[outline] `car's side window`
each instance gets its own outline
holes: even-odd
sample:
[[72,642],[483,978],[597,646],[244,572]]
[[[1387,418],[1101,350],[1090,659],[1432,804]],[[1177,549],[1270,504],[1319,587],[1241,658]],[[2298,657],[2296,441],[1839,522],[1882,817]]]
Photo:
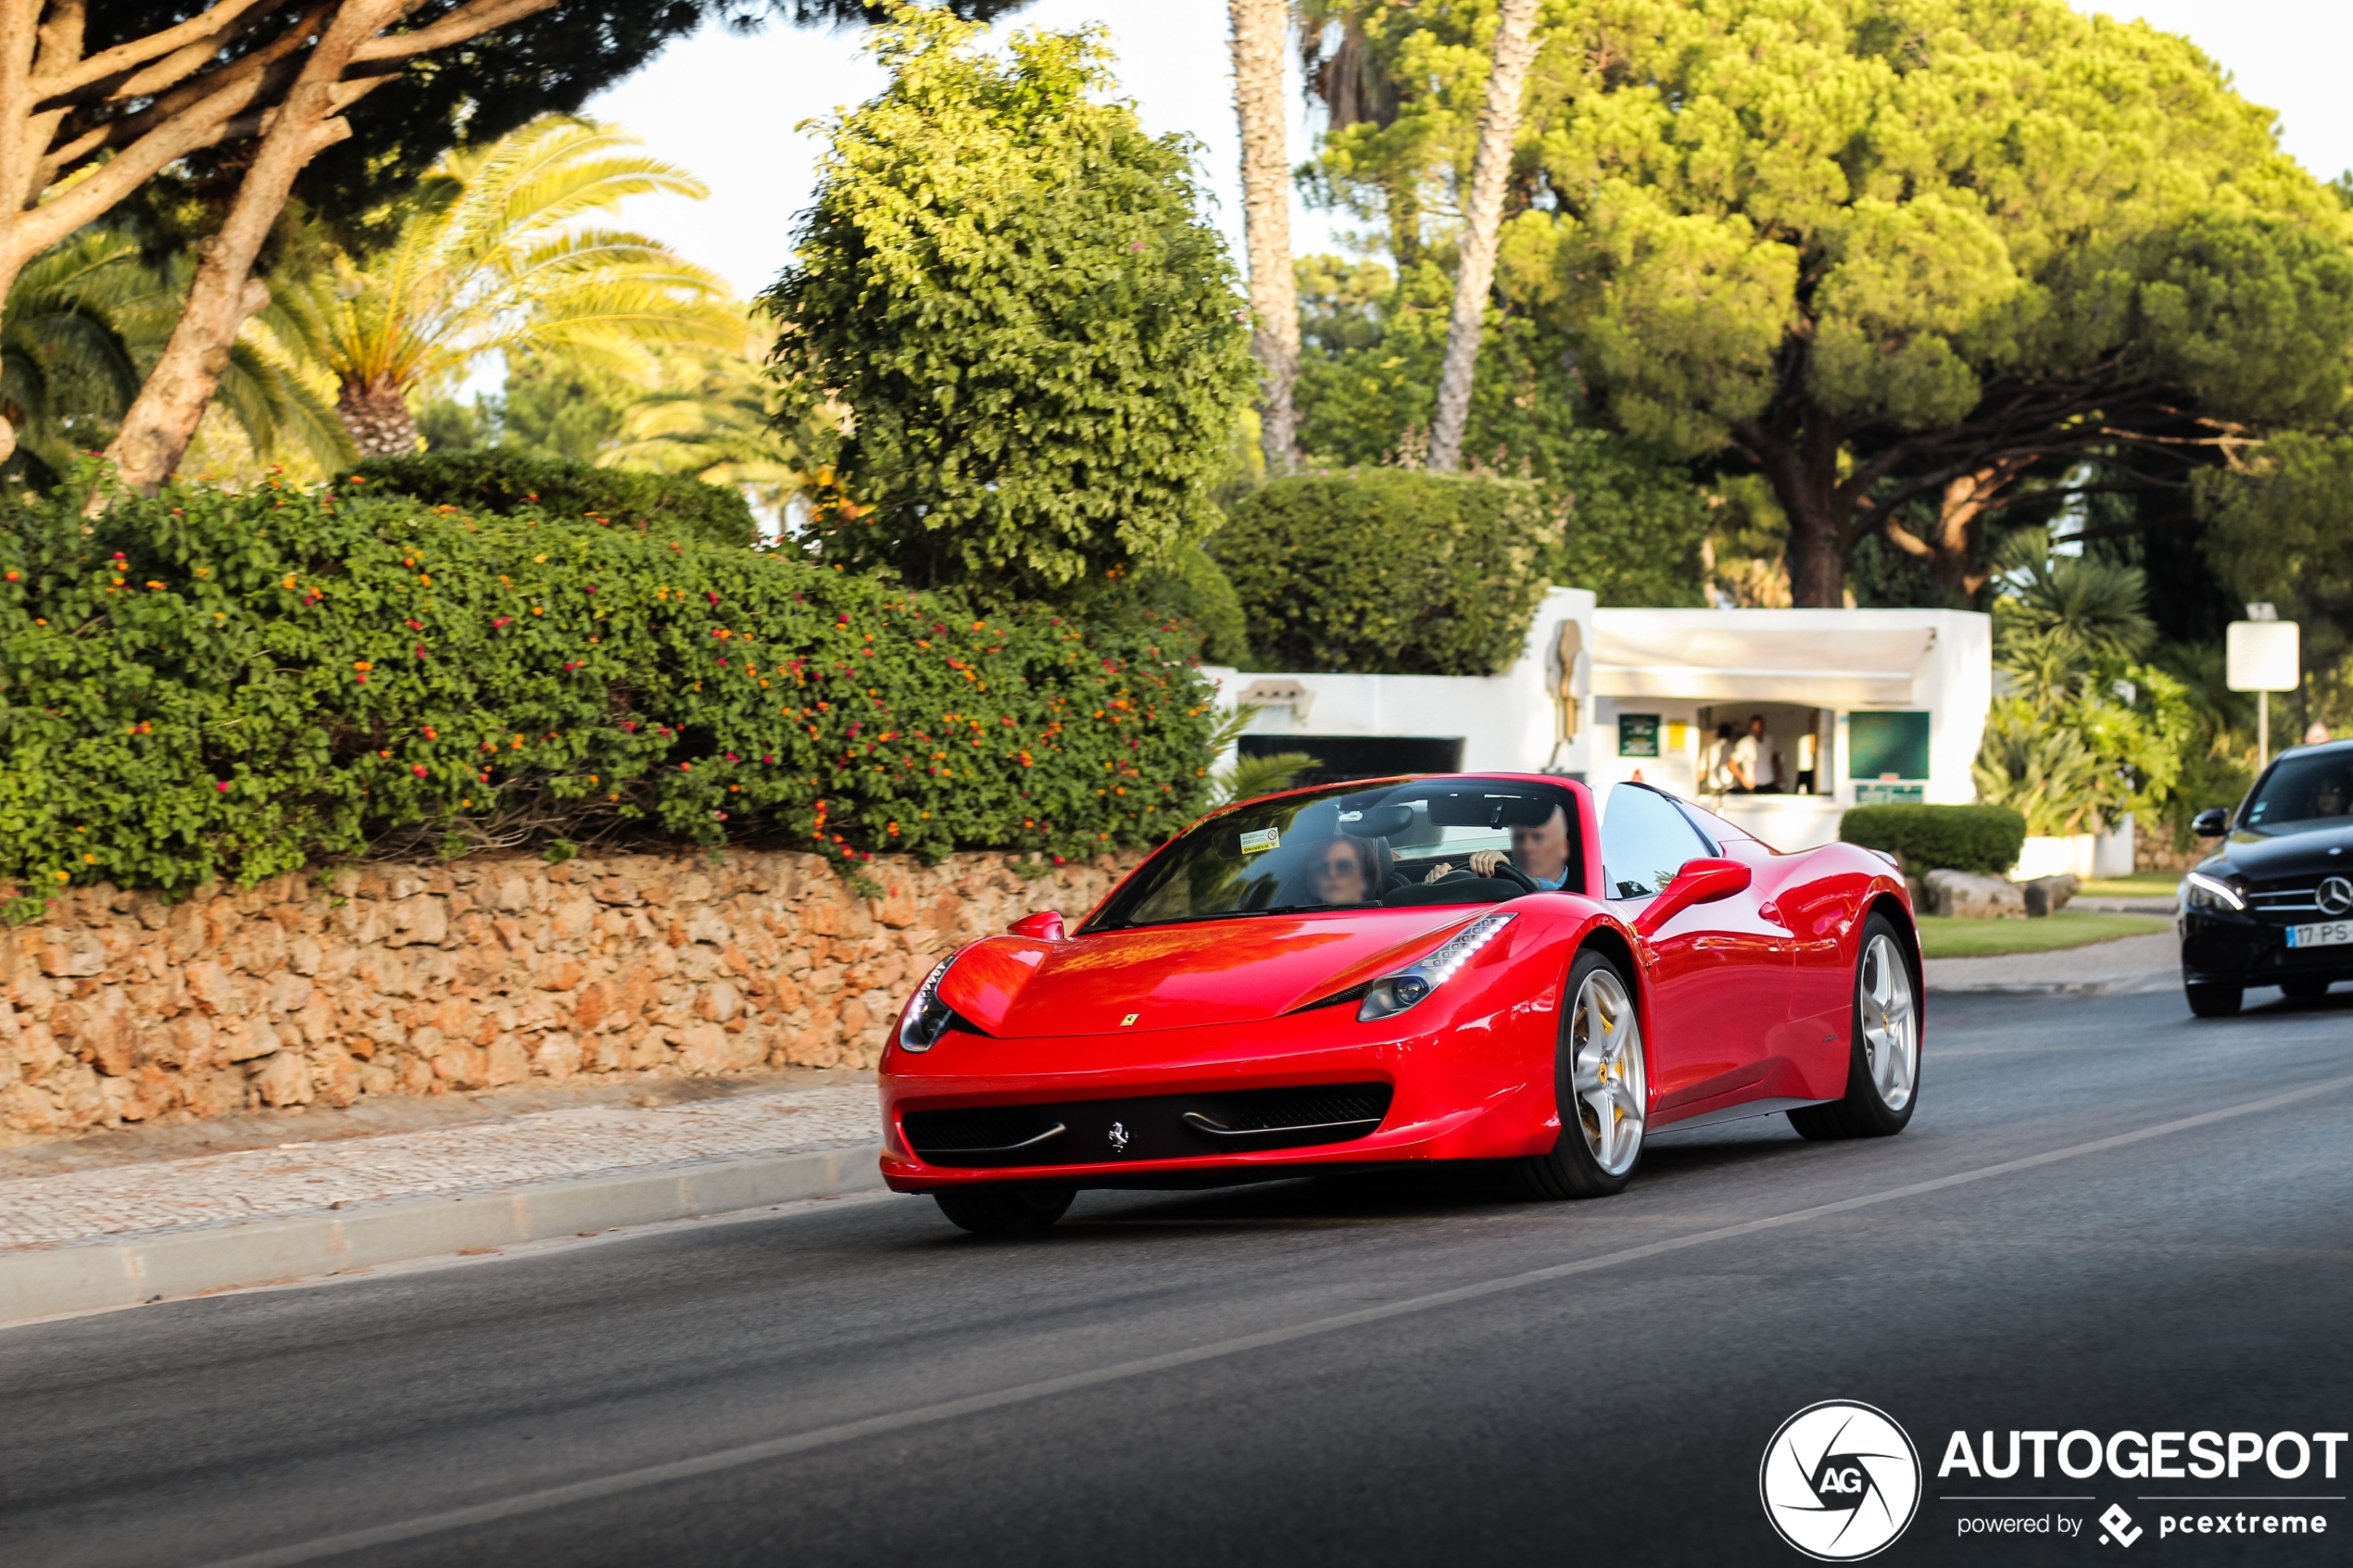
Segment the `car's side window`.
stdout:
[[1612,898],[1646,897],[1663,889],[1685,861],[1709,854],[1709,848],[1671,800],[1639,784],[1620,784],[1611,790],[1601,834],[1606,889]]

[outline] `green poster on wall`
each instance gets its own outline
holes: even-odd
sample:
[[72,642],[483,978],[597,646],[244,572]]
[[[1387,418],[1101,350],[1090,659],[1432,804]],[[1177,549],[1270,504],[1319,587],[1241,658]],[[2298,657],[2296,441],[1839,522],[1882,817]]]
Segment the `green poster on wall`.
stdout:
[[1854,780],[1892,781],[1925,780],[1929,777],[1931,715],[1924,711],[1856,711],[1849,716],[1848,776]]
[[1618,756],[1625,758],[1642,758],[1655,759],[1660,756],[1659,743],[1660,717],[1655,714],[1622,714],[1618,716]]

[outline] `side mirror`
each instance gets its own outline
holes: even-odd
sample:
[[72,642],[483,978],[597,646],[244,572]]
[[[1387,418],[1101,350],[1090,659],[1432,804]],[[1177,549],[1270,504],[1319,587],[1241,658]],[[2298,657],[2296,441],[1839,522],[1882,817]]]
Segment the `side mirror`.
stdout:
[[2204,838],[2220,837],[2228,834],[2230,823],[2230,811],[2224,808],[2210,808],[2196,813],[2192,820],[2191,828],[2194,835]]
[[1743,862],[1728,859],[1698,858],[1686,861],[1669,883],[1635,919],[1636,933],[1647,938],[1685,909],[1695,905],[1721,900],[1747,889],[1753,881],[1751,868]]
[[1046,910],[1031,914],[1014,922],[1009,928],[1010,934],[1050,942],[1058,942],[1065,938],[1064,918],[1057,911]]

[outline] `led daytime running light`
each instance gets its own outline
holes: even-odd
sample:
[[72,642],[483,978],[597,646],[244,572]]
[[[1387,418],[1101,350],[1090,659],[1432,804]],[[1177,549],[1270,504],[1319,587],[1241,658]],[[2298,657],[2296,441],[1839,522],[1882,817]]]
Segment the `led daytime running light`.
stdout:
[[937,964],[910,999],[899,1029],[900,1048],[915,1054],[926,1051],[934,1046],[955,1015],[937,997],[937,987],[953,961],[952,958]]
[[1371,1022],[1393,1016],[1418,1003],[1459,971],[1516,917],[1516,913],[1484,915],[1423,959],[1372,984],[1359,1008],[1359,1022]]
[[2243,911],[2246,906],[2239,892],[2225,882],[2195,872],[2185,874],[2185,883],[2227,904],[2232,909]]

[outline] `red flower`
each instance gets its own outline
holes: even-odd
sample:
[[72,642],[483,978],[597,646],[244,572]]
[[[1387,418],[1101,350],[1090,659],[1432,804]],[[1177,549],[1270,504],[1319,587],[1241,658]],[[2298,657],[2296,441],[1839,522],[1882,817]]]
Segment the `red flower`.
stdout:
[[509,623],[511,618],[504,617],[494,618],[493,623],[494,629],[501,629]]
[[217,793],[227,793],[232,786],[228,781],[217,780],[213,784]]
[[411,771],[414,776],[421,778],[427,777],[428,769],[423,765],[413,765]]

